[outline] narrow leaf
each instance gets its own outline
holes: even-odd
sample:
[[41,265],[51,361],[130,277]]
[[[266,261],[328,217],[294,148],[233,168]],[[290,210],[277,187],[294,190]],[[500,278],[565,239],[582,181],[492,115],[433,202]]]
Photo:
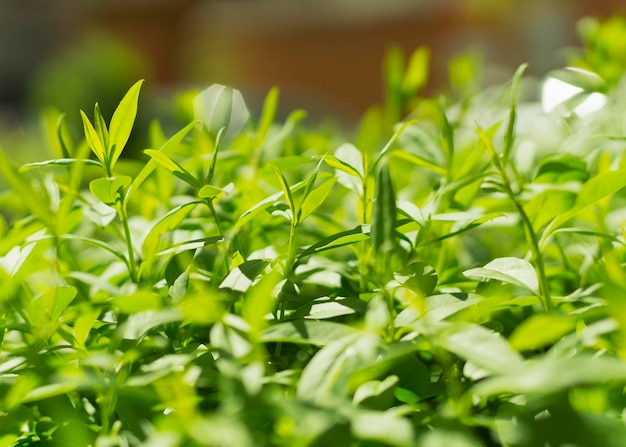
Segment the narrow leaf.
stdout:
[[578,194],[573,208],[554,219],[546,229],[542,237],[541,244],[543,244],[549,235],[556,229],[585,209],[591,206],[601,200],[615,193],[626,186],[626,170],[621,169],[612,171],[605,172],[592,178],[583,185]]
[[102,141],[100,139],[95,129],[84,112],[82,110],[80,111],[83,122],[84,132],[88,143],[93,152],[103,165],[106,166],[107,164],[107,159]]
[[[275,173],[278,178],[285,197],[287,201],[288,206],[292,213],[293,219],[297,219],[298,215],[298,211],[296,207],[296,204],[293,197],[292,192],[283,174],[278,168],[274,167]],[[306,188],[306,185],[310,182],[307,180],[304,184]]]
[[94,109],[94,121],[95,129],[101,142],[102,142],[104,147],[108,148],[109,139],[109,135],[106,123],[103,117],[98,103],[96,103]]
[[64,158],[62,159],[56,159],[30,163],[23,165],[19,168],[19,173],[25,172],[31,169],[44,167],[55,166],[61,166],[63,167],[72,166],[78,163],[80,163],[88,166],[103,167],[103,166],[99,161],[88,159]]
[[150,149],[143,151],[153,159],[156,162],[173,174],[180,178],[187,183],[195,188],[200,188],[200,184],[196,178],[178,163],[170,158],[169,156],[162,152]]
[[520,82],[524,72],[527,67],[527,64],[522,64],[516,71],[513,77],[511,92],[511,103],[509,113],[509,118],[506,131],[504,137],[504,144],[503,159],[505,164],[509,157],[514,143],[515,133],[515,126]]
[[110,168],[112,169],[117,161],[129,138],[136,118],[138,99],[140,90],[144,80],[140,80],[132,86],[120,102],[111,119],[109,131],[109,145],[106,147],[109,152]]
[[372,214],[371,237],[375,255],[378,256],[382,255],[381,262],[385,263],[391,253],[396,247],[396,237],[395,233],[396,219],[396,211],[395,194],[388,167],[386,163],[380,165],[377,175],[373,210]]
[[430,54],[429,49],[422,45],[413,52],[409,60],[401,85],[401,90],[405,99],[410,99],[425,85],[428,78],[428,73]]
[[180,224],[194,208],[202,202],[198,201],[193,201],[179,206],[173,209],[153,224],[144,240],[142,247],[142,254],[144,259],[147,260],[151,259],[156,254],[160,247],[160,244],[165,235],[179,226]]
[[278,105],[279,95],[279,91],[278,87],[274,86],[269,91],[265,99],[261,116],[256,132],[255,145],[258,146],[262,145],[275,118]]
[[324,202],[330,193],[336,181],[336,177],[331,177],[313,189],[303,202],[301,208],[301,212],[300,221],[304,221],[309,216]]
[[[156,151],[165,154],[177,147],[194,127],[200,122],[198,121],[193,121],[179,131],[169,139]],[[126,197],[127,201],[132,192],[141,185],[155,169],[157,165],[157,162],[152,157],[135,178],[129,187]]]

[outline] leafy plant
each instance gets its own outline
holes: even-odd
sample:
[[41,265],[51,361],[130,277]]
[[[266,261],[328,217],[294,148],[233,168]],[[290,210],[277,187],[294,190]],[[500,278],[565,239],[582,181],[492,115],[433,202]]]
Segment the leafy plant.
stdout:
[[[525,97],[524,64],[497,90],[477,91],[477,82],[452,71],[453,96],[421,97],[428,70],[428,51],[419,48],[407,61],[397,48],[385,58],[386,104],[368,111],[352,137],[305,127],[303,111],[295,111],[283,122],[275,121],[280,92],[270,89],[259,118],[251,117],[239,92],[224,86],[211,87],[185,104],[196,116],[170,136],[154,121],[143,161],[126,160],[122,153],[133,129],[142,80],[131,87],[107,123],[96,104],[93,119],[82,112],[84,140],[74,142],[63,115],[45,117],[54,158],[17,167],[0,151],[0,171],[10,189],[0,196],[0,445],[295,446],[621,446],[626,436],[624,420],[626,373],[626,291],[624,123],[619,118],[624,96],[621,79],[603,84],[604,105],[594,112],[576,114],[577,101],[543,113]],[[551,76],[576,83],[588,74],[567,70]],[[452,67],[467,67],[472,58],[459,58]]]

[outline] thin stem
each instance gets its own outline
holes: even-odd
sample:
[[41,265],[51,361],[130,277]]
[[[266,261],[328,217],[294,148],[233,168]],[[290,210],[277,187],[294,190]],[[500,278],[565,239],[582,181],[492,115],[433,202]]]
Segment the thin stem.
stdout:
[[223,239],[224,243],[224,247],[222,249],[222,256],[223,260],[224,274],[228,273],[229,269],[229,245],[225,239],[223,230],[221,224],[214,206],[212,198],[207,198],[205,202],[209,208],[214,219],[219,236]]
[[554,309],[551,297],[549,282],[545,270],[543,256],[539,247],[539,242],[531,222],[510,186],[509,178],[503,170],[500,171],[503,179],[506,193],[514,205],[518,213],[522,220],[528,244],[529,244],[533,260],[536,270],[539,282],[540,292],[543,298],[543,307],[546,312],[552,312]]
[[118,215],[123,226],[124,232],[124,236],[127,248],[128,254],[128,265],[129,273],[131,280],[136,283],[138,282],[135,257],[130,230],[128,223],[128,218],[125,203],[118,203]]

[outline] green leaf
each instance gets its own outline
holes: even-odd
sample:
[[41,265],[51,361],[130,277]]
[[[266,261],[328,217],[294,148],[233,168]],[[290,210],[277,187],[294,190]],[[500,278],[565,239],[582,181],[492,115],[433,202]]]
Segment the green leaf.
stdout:
[[339,316],[357,314],[363,314],[366,307],[366,303],[358,298],[342,297],[331,297],[323,296],[315,299],[301,307],[289,316],[290,319],[302,318],[320,320],[338,317]]
[[535,231],[539,231],[552,220],[572,209],[577,196],[573,192],[549,189],[541,192],[524,205],[524,210],[532,223]]
[[261,273],[263,269],[267,266],[268,262],[261,259],[251,259],[244,262],[233,269],[228,274],[219,285],[219,289],[228,289],[237,292],[244,293],[249,289]]
[[387,263],[391,254],[396,248],[396,203],[393,185],[387,164],[381,164],[377,173],[375,192],[374,199],[375,200],[372,213],[371,238],[375,256],[381,256],[380,262]]
[[153,159],[156,162],[167,170],[187,183],[197,189],[201,187],[200,183],[194,176],[178,163],[173,160],[166,154],[156,150],[148,149],[143,151]]
[[122,152],[130,136],[136,117],[139,93],[144,80],[140,80],[131,87],[120,102],[111,119],[109,130],[109,144],[107,147],[110,169],[112,169]]
[[124,254],[115,248],[105,242],[98,239],[91,238],[84,236],[73,234],[67,234],[63,235],[58,235],[54,236],[50,235],[45,235],[35,238],[29,239],[28,243],[33,243],[41,240],[54,239],[72,241],[78,241],[101,248],[110,253],[125,263],[127,262]]
[[539,287],[536,272],[530,263],[522,259],[513,257],[503,257],[497,258],[487,264],[481,268],[470,269],[463,272],[466,277],[479,280],[492,279],[523,287],[539,297]]
[[[166,154],[179,146],[188,134],[200,121],[193,121],[179,131],[164,143],[162,145],[157,151]],[[154,170],[158,164],[152,157],[143,167],[137,176],[133,180],[128,189],[126,200],[130,197],[131,193],[143,183]]]
[[348,397],[351,375],[360,369],[363,365],[367,365],[375,361],[378,356],[378,348],[381,341],[379,337],[371,333],[357,333],[336,340],[322,348],[315,355],[304,368],[297,387],[296,395],[300,399],[326,405],[335,405]]
[[125,314],[135,314],[146,311],[154,311],[159,310],[162,306],[162,298],[158,293],[146,290],[141,290],[131,295],[116,296],[112,300],[113,307],[118,311]]
[[531,393],[546,395],[581,385],[603,385],[613,381],[626,382],[626,364],[623,359],[607,356],[596,356],[581,355],[569,358],[546,357],[532,361],[525,362],[523,366],[509,370],[505,375],[485,379],[473,387],[472,392],[479,396],[488,396],[506,393],[526,394]]
[[[350,415],[352,433],[359,439],[379,443],[396,447],[408,447],[415,446],[415,430],[411,422],[406,418],[389,410],[384,412],[367,410],[357,410]],[[451,447],[455,444],[448,444],[446,445]]]
[[95,129],[100,141],[102,142],[104,147],[107,148],[109,147],[109,135],[106,123],[103,117],[98,103],[96,103],[94,109],[94,119]]
[[436,344],[478,367],[492,374],[503,374],[523,368],[523,358],[510,346],[505,338],[479,325],[467,323],[440,323],[434,333],[434,340]]
[[538,314],[532,316],[516,327],[509,340],[513,348],[519,351],[541,349],[556,342],[576,328],[576,319],[568,316],[554,315]]
[[428,78],[428,74],[430,54],[429,47],[421,46],[413,52],[409,60],[401,85],[401,90],[406,101],[407,100],[415,96],[418,91],[426,84]]
[[82,117],[85,136],[88,143],[91,149],[98,159],[99,159],[103,166],[108,166],[107,158],[103,144],[93,126],[83,111],[80,111]]
[[568,154],[563,154],[557,157],[551,157],[543,161],[540,165],[537,173],[534,179],[534,183],[546,183],[551,184],[566,183],[572,181],[579,181],[584,182],[589,179],[589,175],[586,162],[578,158]]
[[255,144],[257,147],[262,145],[275,118],[278,106],[279,94],[279,88],[275,86],[270,89],[267,95],[264,102],[261,116],[256,133]]
[[224,238],[221,236],[212,236],[210,237],[200,238],[172,244],[169,247],[158,252],[155,256],[162,256],[172,254],[178,254],[185,251],[194,250],[200,248],[223,241]]
[[90,182],[89,187],[92,194],[99,200],[105,204],[111,206],[113,205],[123,196],[124,190],[131,182],[131,178],[127,176],[119,176],[115,177],[98,178]]
[[30,391],[21,401],[23,403],[35,402],[66,394],[75,390],[79,384],[74,381],[70,382],[66,382],[47,384]]
[[298,319],[298,320],[275,324],[264,330],[261,336],[260,340],[264,342],[285,342],[301,344],[308,344],[320,346],[324,346],[344,337],[358,334],[358,330],[347,325],[333,322],[313,320]]
[[211,164],[205,182],[207,184],[212,182],[214,177],[216,165],[218,157],[220,147],[220,143],[225,132],[226,128],[220,128],[215,136],[214,143],[214,150],[212,156]]
[[162,241],[165,239],[165,235],[171,231],[176,229],[194,208],[203,202],[198,201],[195,201],[186,203],[175,208],[170,211],[155,222],[150,229],[147,234],[142,245],[142,254],[144,259],[144,263],[154,257],[159,249]]
[[7,156],[4,151],[0,148],[0,172],[10,187],[32,214],[40,219],[44,222],[49,222],[50,217],[50,210],[48,206],[48,202],[41,193],[34,188],[29,179],[21,175],[11,160]]
[[350,175],[361,179],[364,178],[363,163],[363,155],[356,147],[350,144],[343,144],[336,150],[334,155],[326,155],[323,160],[330,166],[335,168]]
[[[291,189],[288,184],[287,181],[281,171],[277,168],[273,167],[278,178],[285,198],[290,209],[292,213],[292,219],[295,219],[296,223],[298,222],[298,209],[294,200]],[[305,183],[305,188],[309,183],[308,179]]]
[[74,152],[74,142],[65,118],[65,114],[61,114],[58,119],[56,131],[58,141],[61,151],[61,155],[65,158],[71,158],[71,156]]
[[336,181],[336,177],[331,177],[326,179],[318,186],[312,189],[302,204],[301,211],[300,221],[304,221],[309,216],[324,202],[330,193]]
[[393,135],[389,140],[369,167],[368,174],[374,172],[380,162],[387,153],[391,150],[398,139],[407,128],[417,122],[417,120],[409,120],[411,121],[404,122],[398,125]]
[[418,166],[425,167],[442,176],[446,175],[446,169],[433,162],[426,159],[418,155],[408,152],[405,150],[395,150],[390,155],[407,161]]
[[64,167],[71,166],[78,164],[83,164],[89,166],[104,167],[99,161],[88,159],[64,158],[62,159],[56,159],[30,163],[23,165],[19,168],[19,173],[25,172],[31,169],[38,168],[53,166],[60,166]]
[[222,188],[217,187],[212,185],[205,185],[201,187],[197,194],[198,197],[203,199],[208,198],[212,198],[216,197],[222,193],[223,192]]
[[449,170],[453,165],[453,160],[455,151],[454,142],[454,130],[449,121],[446,111],[445,97],[441,96],[438,102],[438,108],[442,138],[442,147],[445,157],[446,163]]
[[484,445],[483,443],[475,439],[468,434],[461,431],[457,431],[448,429],[434,429],[436,430],[426,431],[419,439],[419,447],[480,447]]
[[255,337],[260,337],[263,331],[269,324],[267,317],[272,311],[275,305],[275,300],[272,294],[274,289],[283,278],[276,272],[262,277],[260,281],[252,286],[246,295],[241,311],[241,315],[249,325],[251,334]]
[[353,229],[337,233],[327,237],[303,250],[298,256],[302,258],[327,250],[336,248],[362,241],[369,238],[369,234],[370,226],[359,225]]
[[544,232],[540,245],[542,245],[552,231],[562,225],[582,211],[603,199],[615,193],[626,186],[626,170],[623,169],[605,172],[592,178],[583,185],[577,195],[575,204],[569,211],[560,215],[556,219],[555,218]]
[[482,296],[475,294],[456,293],[454,294],[443,294],[433,295],[426,298],[423,313],[415,307],[408,307],[400,312],[396,318],[394,324],[399,327],[414,327],[419,330],[423,329],[418,319],[424,318],[429,322],[435,322],[444,320],[465,309],[472,307],[485,300]]
[[173,307],[160,310],[148,310],[132,314],[128,318],[119,328],[119,332],[123,339],[130,340],[137,340],[145,336],[151,330],[159,326],[169,323],[180,321],[183,319],[182,313]]
[[522,64],[516,71],[513,77],[511,91],[511,104],[509,110],[509,119],[507,123],[507,128],[504,137],[504,145],[503,156],[504,164],[508,160],[514,143],[515,133],[515,126],[517,110],[517,106],[519,91],[519,86],[524,72],[527,67],[527,64]]
[[383,62],[383,70],[385,89],[385,102],[388,124],[396,123],[400,120],[404,104],[402,95],[401,86],[404,73],[404,53],[398,45],[393,45],[386,53]]

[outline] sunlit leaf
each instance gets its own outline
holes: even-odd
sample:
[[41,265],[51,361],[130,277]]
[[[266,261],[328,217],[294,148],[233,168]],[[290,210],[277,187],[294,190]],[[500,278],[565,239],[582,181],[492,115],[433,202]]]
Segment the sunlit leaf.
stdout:
[[100,201],[107,205],[114,205],[123,195],[124,190],[131,182],[131,178],[127,176],[117,176],[115,177],[98,178],[90,182],[89,188],[92,194]]
[[200,188],[200,183],[194,176],[178,163],[162,152],[150,149],[143,151],[152,158],[156,162],[167,170],[195,188]]
[[104,167],[99,161],[88,159],[84,159],[65,158],[61,159],[48,160],[39,162],[28,163],[20,167],[19,171],[24,172],[34,168],[38,168],[52,166],[59,166],[63,167],[72,166],[76,164],[81,163],[87,166]]
[[278,87],[272,87],[266,96],[263,106],[263,108],[256,133],[256,139],[255,143],[258,147],[263,143],[272,124],[276,115],[279,97],[279,91]]
[[173,209],[152,225],[145,238],[142,247],[142,252],[144,259],[150,259],[156,254],[159,249],[160,244],[164,237],[169,232],[177,228],[180,224],[196,206],[202,202],[197,201],[189,202]]
[[564,316],[538,314],[532,316],[517,327],[509,339],[512,347],[519,351],[539,349],[556,342],[576,327],[576,319]]
[[100,139],[95,129],[83,111],[81,109],[81,116],[83,121],[84,131],[87,141],[89,145],[93,152],[104,166],[107,166],[108,162],[107,161],[105,150],[103,143]]
[[139,93],[144,80],[140,80],[131,87],[120,102],[115,111],[111,119],[109,129],[109,142],[108,146],[110,169],[114,166],[126,145],[129,138],[136,118]]

